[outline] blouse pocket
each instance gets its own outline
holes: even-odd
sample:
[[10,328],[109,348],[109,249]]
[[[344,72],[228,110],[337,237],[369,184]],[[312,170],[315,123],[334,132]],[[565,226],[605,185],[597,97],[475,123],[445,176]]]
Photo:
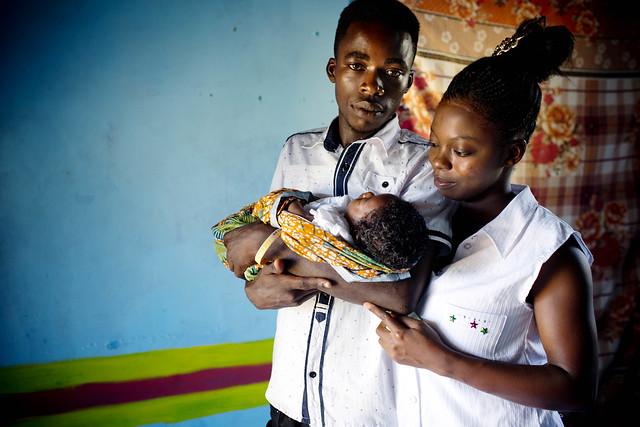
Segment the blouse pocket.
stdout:
[[443,304],[440,311],[439,318],[434,320],[443,339],[450,345],[456,349],[475,356],[490,359],[494,359],[499,338],[505,326],[507,319],[506,315],[476,311],[450,304]]
[[370,191],[376,194],[385,193],[390,193],[397,194],[396,184],[397,180],[394,176],[388,176],[379,174],[368,170],[363,180],[363,186],[366,191]]

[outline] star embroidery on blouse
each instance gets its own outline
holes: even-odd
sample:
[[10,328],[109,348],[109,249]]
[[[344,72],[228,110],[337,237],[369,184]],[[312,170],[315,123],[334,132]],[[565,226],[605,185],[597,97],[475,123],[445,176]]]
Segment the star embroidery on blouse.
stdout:
[[454,321],[458,319],[454,316],[456,315],[451,314],[453,315],[449,316],[449,318],[451,322],[456,322]]
[[480,332],[484,335],[488,333],[488,328],[484,327],[482,328],[481,328]]
[[475,320],[475,319],[471,322],[470,323],[470,327],[476,329],[477,329],[478,324]]

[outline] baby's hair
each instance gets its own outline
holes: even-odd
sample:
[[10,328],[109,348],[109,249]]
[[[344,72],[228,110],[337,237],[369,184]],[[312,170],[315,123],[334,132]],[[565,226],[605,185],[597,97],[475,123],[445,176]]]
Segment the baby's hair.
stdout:
[[397,32],[405,32],[409,34],[412,40],[414,57],[416,53],[419,33],[419,22],[411,10],[406,6],[397,0],[355,0],[345,7],[340,16],[338,23],[334,40],[334,55],[337,56],[338,48],[340,42],[353,22],[371,22],[380,23]]
[[551,75],[560,74],[559,68],[570,56],[573,50],[574,40],[570,31],[565,26],[554,26],[546,27],[544,17],[523,21],[512,36],[497,47],[493,56],[479,59],[470,64],[455,76],[443,96],[442,101],[466,103],[489,122],[496,126],[505,142],[520,140],[528,141],[535,128],[542,96],[539,84],[547,80]]
[[384,206],[370,212],[366,217],[356,223],[351,224],[351,232],[357,246],[378,261],[394,269],[403,269],[412,267],[420,258],[426,248],[428,241],[428,231],[424,219],[411,203],[402,200],[393,196]]

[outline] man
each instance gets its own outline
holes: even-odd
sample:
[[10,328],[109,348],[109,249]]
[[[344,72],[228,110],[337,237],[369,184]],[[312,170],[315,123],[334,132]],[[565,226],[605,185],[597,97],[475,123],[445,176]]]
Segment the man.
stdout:
[[[330,58],[326,67],[327,76],[334,85],[339,114],[329,127],[296,134],[288,139],[281,153],[271,186],[272,190],[287,187],[310,191],[319,196],[358,195],[365,192],[392,193],[415,205],[427,221],[431,239],[436,242],[411,272],[411,277],[393,282],[345,283],[328,265],[285,257],[265,267],[255,281],[246,283],[245,289],[250,300],[259,308],[279,308],[274,348],[272,373],[266,396],[272,406],[270,426],[340,425],[393,426],[396,422],[391,361],[381,350],[374,333],[378,321],[359,304],[367,300],[402,314],[413,311],[431,271],[431,260],[440,247],[450,248],[448,217],[449,205],[434,188],[432,171],[427,162],[428,143],[417,135],[400,129],[395,112],[413,80],[411,68],[416,53],[419,25],[417,19],[407,7],[395,0],[355,0],[343,10],[337,27],[334,45],[334,58]],[[238,278],[253,261],[252,255],[272,230],[264,225],[251,225],[224,236],[230,263]]]

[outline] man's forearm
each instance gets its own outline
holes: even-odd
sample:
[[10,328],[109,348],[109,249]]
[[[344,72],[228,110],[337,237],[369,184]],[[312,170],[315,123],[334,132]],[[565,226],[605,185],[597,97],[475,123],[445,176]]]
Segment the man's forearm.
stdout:
[[224,244],[227,250],[227,260],[229,267],[237,277],[244,278],[244,273],[247,268],[255,263],[255,256],[258,249],[264,241],[274,230],[271,226],[259,222],[255,222],[227,233],[224,235]]
[[372,302],[384,308],[398,313],[407,314],[414,310],[431,274],[433,256],[431,252],[426,253],[421,260],[411,272],[411,277],[404,280],[388,282],[345,282],[331,266],[325,263],[312,262],[298,256],[286,248],[278,255],[286,260],[288,272],[297,276],[312,277],[323,277],[332,280],[332,286],[322,290],[337,298],[357,304],[365,302]]

